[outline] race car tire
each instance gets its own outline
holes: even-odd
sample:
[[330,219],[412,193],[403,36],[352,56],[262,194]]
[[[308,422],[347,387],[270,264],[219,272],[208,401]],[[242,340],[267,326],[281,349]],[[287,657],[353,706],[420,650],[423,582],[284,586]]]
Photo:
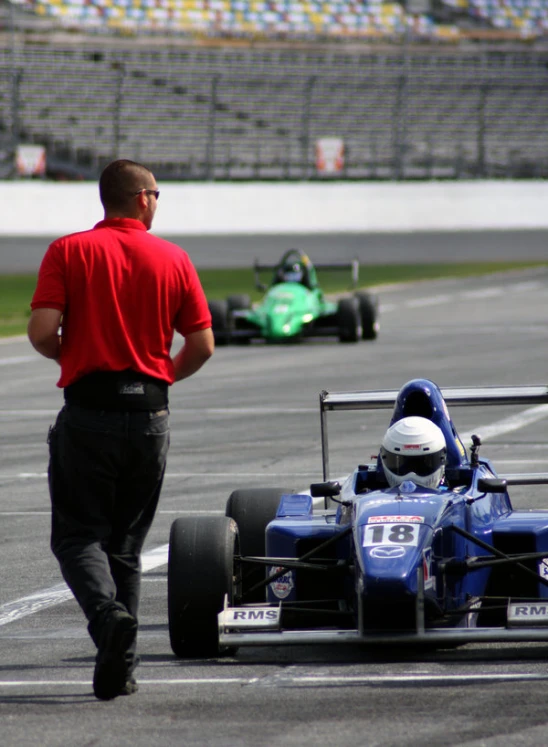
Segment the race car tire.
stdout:
[[[232,518],[238,526],[240,552],[242,556],[265,556],[266,548],[265,535],[266,525],[275,518],[282,494],[294,492],[292,488],[274,488],[243,489],[232,491],[226,506],[226,516]],[[265,578],[265,567],[242,563],[241,583],[242,603],[249,603],[264,602],[266,598],[266,587],[261,587],[251,592],[248,591],[257,583]]]
[[229,344],[231,335],[230,332],[230,316],[227,302],[223,300],[211,300],[208,304],[212,319],[212,328],[214,336],[215,344],[220,346]]
[[[234,294],[227,297],[227,304],[229,316],[232,311],[247,310],[251,309],[252,305],[250,296],[247,294]],[[251,337],[235,334],[232,338],[231,342],[238,345],[249,345],[251,342]],[[243,320],[236,319],[231,320],[233,321],[233,329],[237,331],[240,327],[239,326]]]
[[227,297],[227,305],[229,311],[238,310],[246,310],[251,308],[251,299],[249,295],[245,294],[234,294]]
[[337,316],[339,335],[339,341],[345,343],[356,343],[362,338],[362,328],[358,301],[355,297],[339,299]]
[[379,324],[377,318],[378,304],[376,299],[366,292],[358,292],[354,294],[358,302],[362,327],[362,339],[367,340],[372,340],[377,338],[379,328]]
[[171,526],[168,559],[168,625],[171,648],[176,656],[187,658],[203,658],[217,656],[223,653],[219,645],[217,615],[223,609],[225,594],[232,603],[234,576],[234,556],[238,549],[238,536],[236,523],[227,516],[190,516],[176,519]]

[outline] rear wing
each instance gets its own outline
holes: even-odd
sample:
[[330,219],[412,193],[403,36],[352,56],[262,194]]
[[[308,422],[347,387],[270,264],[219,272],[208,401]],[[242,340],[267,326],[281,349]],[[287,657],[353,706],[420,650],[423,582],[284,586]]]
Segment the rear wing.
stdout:
[[[356,257],[349,262],[341,263],[314,263],[313,266],[316,271],[351,271],[352,287],[355,288],[358,286],[359,276],[359,261]],[[264,264],[255,259],[254,268],[255,286],[261,288],[260,273],[269,271],[272,272],[280,266],[279,262],[275,264]]]
[[[500,387],[460,387],[439,389],[447,405],[455,406],[502,405],[548,405],[548,386],[505,386]],[[324,481],[329,480],[329,467],[327,417],[327,412],[347,410],[373,410],[394,408],[400,390],[382,390],[347,392],[329,392],[324,390],[320,394],[320,407],[323,477]],[[498,475],[509,484],[548,484],[548,473],[536,473],[538,474]]]

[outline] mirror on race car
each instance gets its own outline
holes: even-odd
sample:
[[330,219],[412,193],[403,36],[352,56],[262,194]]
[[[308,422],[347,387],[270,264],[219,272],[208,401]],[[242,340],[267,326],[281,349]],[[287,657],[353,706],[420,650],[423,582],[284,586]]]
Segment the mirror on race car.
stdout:
[[507,488],[507,484],[506,480],[498,478],[479,478],[477,485],[478,491],[485,493],[505,493]]
[[338,496],[341,491],[341,487],[338,482],[328,481],[329,482],[315,483],[310,485],[310,492],[312,497],[331,497]]

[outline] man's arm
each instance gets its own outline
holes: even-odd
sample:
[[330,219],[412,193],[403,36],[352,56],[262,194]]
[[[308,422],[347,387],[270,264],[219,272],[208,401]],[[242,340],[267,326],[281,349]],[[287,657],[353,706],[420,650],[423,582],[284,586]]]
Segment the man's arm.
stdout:
[[185,339],[184,345],[173,359],[175,370],[175,380],[179,381],[190,376],[199,370],[212,355],[214,351],[214,337],[211,327],[188,335]]
[[61,311],[54,309],[40,308],[32,310],[27,330],[29,339],[33,347],[42,355],[47,358],[52,359],[59,363],[61,347],[61,339],[59,335],[59,328],[62,315]]

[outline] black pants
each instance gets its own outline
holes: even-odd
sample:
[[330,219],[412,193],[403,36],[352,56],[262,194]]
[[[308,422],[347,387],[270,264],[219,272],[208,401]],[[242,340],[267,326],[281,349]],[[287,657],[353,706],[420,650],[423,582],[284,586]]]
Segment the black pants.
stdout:
[[102,616],[113,608],[121,605],[136,617],[138,613],[141,575],[140,554],[156,510],[162,485],[169,443],[169,410],[137,412],[103,411],[86,409],[75,405],[64,405],[50,434],[49,484],[52,507],[51,549],[59,562],[62,574],[89,622],[89,632],[96,645]]

